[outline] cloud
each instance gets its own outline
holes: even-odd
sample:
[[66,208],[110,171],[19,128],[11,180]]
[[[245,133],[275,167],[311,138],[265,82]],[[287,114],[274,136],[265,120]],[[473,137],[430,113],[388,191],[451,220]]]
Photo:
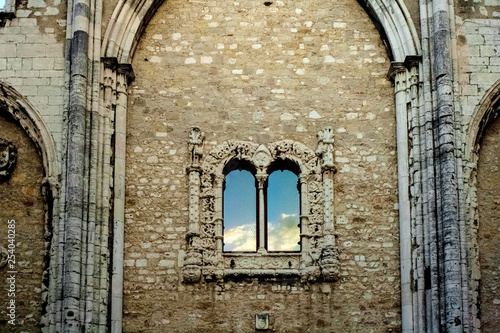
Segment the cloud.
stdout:
[[[301,246],[297,243],[300,241],[300,228],[298,227],[299,221],[298,214],[282,214],[280,220],[268,223],[268,251],[299,251]],[[256,224],[244,224],[224,231],[224,251],[256,251]]]
[[245,225],[241,225],[224,231],[224,251],[256,251],[256,224],[247,224]]
[[298,214],[282,214],[280,220],[275,222],[270,222],[268,225],[268,249],[271,251],[299,251],[301,246],[297,243],[300,241],[300,228],[298,227],[299,221]]

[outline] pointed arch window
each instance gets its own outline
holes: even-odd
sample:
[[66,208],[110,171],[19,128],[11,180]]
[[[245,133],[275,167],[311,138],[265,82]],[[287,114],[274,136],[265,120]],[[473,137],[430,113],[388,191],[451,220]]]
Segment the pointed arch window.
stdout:
[[280,161],[276,163],[272,163],[268,169],[268,174],[259,174],[257,181],[255,177],[256,172],[252,165],[244,161],[232,160],[224,167],[223,214],[223,252],[300,252],[300,201],[298,175],[301,169],[291,161]]
[[257,248],[257,209],[256,211],[257,200],[255,186],[255,178],[249,166],[237,161],[231,161],[226,167],[224,171],[225,176],[223,196],[224,243],[223,251],[228,252],[255,252]]

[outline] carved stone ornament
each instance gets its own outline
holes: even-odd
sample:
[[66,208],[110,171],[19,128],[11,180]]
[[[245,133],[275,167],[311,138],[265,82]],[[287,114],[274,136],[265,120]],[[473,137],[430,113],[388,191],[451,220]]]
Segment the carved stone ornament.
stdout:
[[10,142],[0,137],[0,182],[7,180],[10,176],[12,172],[15,167],[17,160],[17,150],[15,146]]
[[323,249],[320,260],[319,259],[319,264],[321,268],[323,279],[326,281],[334,281],[338,280],[340,274],[339,263],[339,252],[337,248],[332,247],[328,246]]
[[195,127],[193,127],[189,133],[189,151],[191,155],[191,167],[198,167],[202,156],[202,146],[204,138],[204,134],[199,128]]
[[[325,211],[329,214],[329,210],[325,210],[325,198],[333,198],[333,193],[325,195],[325,191],[333,192],[333,188],[323,185],[324,165],[333,166],[333,131],[329,127],[322,132],[317,153],[300,142],[285,140],[263,145],[246,141],[227,141],[217,146],[202,158],[203,132],[197,128],[193,128],[189,135],[190,166],[187,171],[190,176],[190,207],[189,230],[186,235],[188,247],[184,260],[183,279],[184,283],[195,283],[203,279],[207,281],[219,280],[231,276],[272,276],[298,276],[304,281],[312,282],[317,280],[332,281],[337,279],[339,271],[338,250],[329,243],[324,241],[324,231],[325,220],[333,220],[333,216],[325,217]],[[268,255],[266,251],[253,253],[223,253],[223,227],[222,214],[224,171],[227,164],[235,160],[244,161],[253,166],[256,171],[255,177],[266,179],[269,167],[277,160],[289,160],[299,167],[301,206],[301,251],[297,253],[275,253]]]
[[316,152],[322,159],[322,168],[325,169],[336,171],[336,168],[334,164],[334,151],[333,147],[334,139],[334,132],[332,127],[327,127],[321,131],[317,133],[318,141],[318,147]]
[[6,266],[8,262],[8,252],[6,248],[0,246],[0,269]]

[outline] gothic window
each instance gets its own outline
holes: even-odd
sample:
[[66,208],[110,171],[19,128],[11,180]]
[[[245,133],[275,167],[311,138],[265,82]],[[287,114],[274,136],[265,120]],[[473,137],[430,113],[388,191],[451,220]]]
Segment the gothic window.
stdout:
[[301,143],[290,140],[284,140],[264,145],[246,141],[227,141],[215,147],[204,156],[203,149],[204,133],[198,128],[192,128],[189,139],[190,164],[187,170],[189,178],[189,229],[186,235],[187,247],[182,265],[184,283],[195,283],[202,279],[209,281],[234,278],[264,276],[279,277],[296,276],[309,281],[333,281],[338,278],[339,272],[334,226],[333,205],[333,176],[336,169],[333,163],[333,129],[329,127],[318,133],[318,148],[316,153]]
[[223,217],[224,242],[223,246],[224,252],[296,252],[300,251],[300,202],[298,176],[300,169],[291,161],[282,161],[272,164],[268,169],[269,176],[263,174],[257,182],[254,176],[256,170],[248,163],[244,161],[231,160],[224,168]]

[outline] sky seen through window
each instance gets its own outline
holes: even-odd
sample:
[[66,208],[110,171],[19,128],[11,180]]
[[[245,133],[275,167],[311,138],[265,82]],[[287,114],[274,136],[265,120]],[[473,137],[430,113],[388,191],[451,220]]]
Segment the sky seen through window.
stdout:
[[[248,170],[236,170],[229,173],[226,177],[226,187],[224,193],[224,251],[256,251],[257,243],[256,233],[257,219],[256,212],[257,208],[255,178]],[[268,251],[300,251],[300,234],[299,221],[299,193],[297,187],[297,177],[293,172],[285,171],[275,171],[269,176],[267,192],[268,208]]]

